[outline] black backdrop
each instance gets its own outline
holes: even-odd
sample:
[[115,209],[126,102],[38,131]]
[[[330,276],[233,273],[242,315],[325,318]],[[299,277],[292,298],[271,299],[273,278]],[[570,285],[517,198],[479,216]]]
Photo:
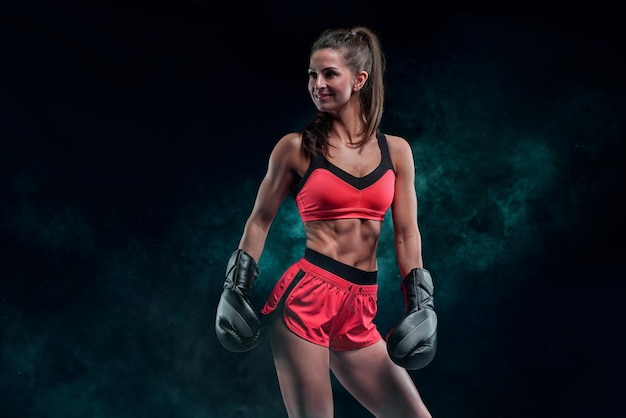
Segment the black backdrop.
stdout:
[[[0,280],[1,337],[0,414],[4,417],[280,417],[284,414],[267,339],[251,353],[234,354],[224,351],[214,338],[213,319],[227,258],[237,244],[273,144],[283,134],[301,128],[313,112],[305,89],[309,44],[323,28],[366,24],[379,33],[388,59],[386,108],[382,130],[408,138],[414,149],[425,263],[436,279],[441,343],[436,359],[426,369],[410,372],[435,417],[623,416],[624,352],[622,295],[624,214],[625,67],[618,14],[613,10],[564,8],[517,14],[463,12],[433,6],[299,1],[287,4],[173,0],[158,2],[26,2],[1,6]],[[292,203],[286,200],[272,228],[253,297],[258,307],[283,268],[302,254],[302,228]],[[378,327],[385,333],[402,311],[389,219],[381,235]],[[335,385],[337,417],[370,417],[339,385]]]

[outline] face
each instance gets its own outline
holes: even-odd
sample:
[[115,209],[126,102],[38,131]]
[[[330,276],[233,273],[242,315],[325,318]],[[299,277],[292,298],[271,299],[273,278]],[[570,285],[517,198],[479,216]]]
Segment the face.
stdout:
[[330,48],[326,48],[315,51],[310,58],[308,86],[309,92],[314,103],[320,111],[329,112],[336,111],[345,106],[352,100],[356,100],[358,91],[362,85],[363,79],[367,77],[365,72],[359,76],[353,74],[351,70],[346,64],[340,52]]

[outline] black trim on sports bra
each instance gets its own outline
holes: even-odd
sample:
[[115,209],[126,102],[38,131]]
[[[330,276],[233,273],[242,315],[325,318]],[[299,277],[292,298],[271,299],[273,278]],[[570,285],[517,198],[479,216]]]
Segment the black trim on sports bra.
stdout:
[[372,185],[378,180],[390,169],[394,171],[385,135],[377,131],[376,135],[381,153],[381,160],[378,166],[371,172],[362,177],[356,177],[347,172],[328,161],[322,153],[317,154],[313,157],[307,170],[294,189],[293,194],[297,195],[302,188],[313,171],[319,168],[324,169],[330,172],[340,179],[357,189],[362,190]]

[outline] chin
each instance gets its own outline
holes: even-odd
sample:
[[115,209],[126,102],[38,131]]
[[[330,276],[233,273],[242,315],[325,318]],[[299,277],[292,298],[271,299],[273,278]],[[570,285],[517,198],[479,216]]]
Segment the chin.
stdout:
[[334,105],[324,104],[317,102],[316,101],[316,106],[319,111],[324,112],[330,112],[336,109],[336,106]]

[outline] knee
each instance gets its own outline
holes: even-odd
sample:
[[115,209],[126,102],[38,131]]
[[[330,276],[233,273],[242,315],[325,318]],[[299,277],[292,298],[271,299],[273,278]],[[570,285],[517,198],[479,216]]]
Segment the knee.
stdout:
[[420,418],[432,418],[432,416],[428,410],[424,410],[422,414],[419,415]]

